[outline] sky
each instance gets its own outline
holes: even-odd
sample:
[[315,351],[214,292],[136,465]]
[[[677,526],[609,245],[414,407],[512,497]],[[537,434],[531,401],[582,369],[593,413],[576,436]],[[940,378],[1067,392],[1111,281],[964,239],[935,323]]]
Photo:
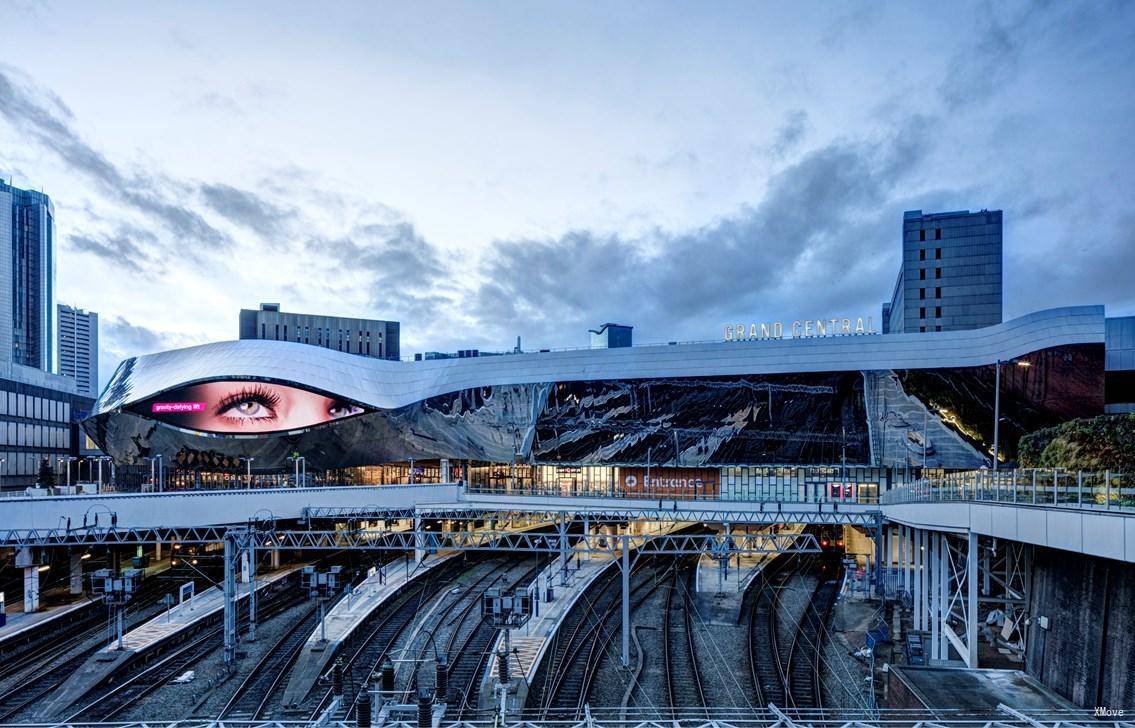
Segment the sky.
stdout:
[[237,310],[279,301],[282,310],[399,320],[403,355],[429,350],[526,348],[586,346],[588,329],[608,321],[633,324],[636,343],[719,339],[725,322],[876,316],[898,271],[903,210],[1004,209],[1005,317],[1059,305],[1106,304],[1109,316],[1135,313],[1135,2],[950,3],[370,3],[77,3],[11,0],[0,5],[0,177],[50,194],[56,207],[58,301],[99,312],[103,382],[123,357],[237,337]]

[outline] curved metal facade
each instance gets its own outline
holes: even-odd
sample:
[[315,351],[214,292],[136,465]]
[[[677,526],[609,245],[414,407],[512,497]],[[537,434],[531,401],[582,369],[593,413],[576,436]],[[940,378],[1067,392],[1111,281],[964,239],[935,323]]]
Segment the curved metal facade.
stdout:
[[1095,306],[1047,310],[976,331],[732,342],[553,352],[419,362],[381,361],[288,342],[246,340],[217,343],[134,358],[122,363],[84,426],[103,449],[122,463],[157,453],[183,466],[207,468],[225,458],[254,457],[257,468],[282,467],[289,453],[302,453],[312,469],[433,458],[587,464],[724,465],[774,463],[906,463],[926,439],[935,441],[928,464],[971,468],[984,461],[980,419],[989,403],[967,401],[987,399],[994,363],[1053,352],[1018,393],[1010,379],[1008,403],[1018,402],[1030,423],[1102,411],[1104,311]]

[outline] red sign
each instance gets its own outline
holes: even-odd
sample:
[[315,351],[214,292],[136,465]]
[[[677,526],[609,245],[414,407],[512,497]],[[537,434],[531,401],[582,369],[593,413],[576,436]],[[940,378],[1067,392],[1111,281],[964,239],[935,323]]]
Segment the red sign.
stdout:
[[719,471],[711,468],[650,468],[648,477],[646,468],[620,468],[623,489],[627,495],[639,495],[647,497],[688,498],[716,497],[719,492]]

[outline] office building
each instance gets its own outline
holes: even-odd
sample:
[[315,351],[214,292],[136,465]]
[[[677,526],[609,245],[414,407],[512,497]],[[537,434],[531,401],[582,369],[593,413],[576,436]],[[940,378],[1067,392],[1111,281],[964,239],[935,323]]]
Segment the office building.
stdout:
[[54,210],[50,197],[37,191],[23,190],[0,182],[0,242],[6,254],[0,256],[0,489],[22,488],[36,483],[42,466],[47,465],[58,482],[65,482],[64,468],[78,469],[73,459],[85,454],[80,444],[86,441],[77,423],[93,409],[93,398],[77,389],[77,379],[52,373],[56,333],[54,323],[56,312],[54,277]]
[[98,314],[59,303],[57,324],[58,336],[57,347],[59,363],[59,374],[76,380],[77,393],[97,399],[98,393]]
[[252,339],[293,342],[317,346],[341,352],[383,359],[399,359],[399,322],[283,312],[278,303],[262,303],[258,310],[241,309],[239,321],[239,338],[243,340]]
[[623,325],[612,323],[605,323],[597,330],[589,330],[591,348],[619,348],[632,346],[632,338],[633,326]]
[[0,345],[13,362],[36,369],[49,370],[53,367],[54,271],[54,207],[49,197],[41,192],[19,189],[0,181],[0,239],[4,244],[5,254],[0,261],[0,289],[4,297],[0,304],[0,316],[4,321],[0,335]]
[[975,329],[1002,323],[1002,212],[998,210],[974,212],[964,211],[925,214],[920,210],[904,212],[903,227],[902,262],[890,302],[883,305],[882,333],[916,333]]

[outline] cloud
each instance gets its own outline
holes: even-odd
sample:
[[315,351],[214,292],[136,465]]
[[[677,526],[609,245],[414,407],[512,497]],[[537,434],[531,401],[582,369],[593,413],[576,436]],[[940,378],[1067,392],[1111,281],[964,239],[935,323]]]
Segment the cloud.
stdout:
[[152,233],[129,226],[121,226],[112,234],[95,233],[70,235],[66,238],[67,244],[71,250],[93,254],[113,264],[139,272],[153,260],[139,242],[152,248],[158,240]]
[[165,190],[162,179],[146,174],[126,175],[101,153],[84,141],[72,127],[73,114],[54,94],[36,89],[14,69],[0,64],[0,114],[14,127],[37,141],[72,169],[98,184],[105,193],[123,201],[185,242],[216,248],[227,242],[227,237],[213,227],[198,213],[169,199],[179,190]]
[[254,193],[223,184],[201,184],[200,191],[206,203],[215,211],[231,221],[249,229],[266,239],[274,240],[282,234],[290,220],[294,218],[295,213],[279,207]]
[[789,111],[783,124],[778,130],[772,146],[772,155],[777,158],[782,158],[794,150],[804,138],[808,130],[808,115],[803,109]]
[[[373,308],[386,312],[380,315],[390,317],[392,311],[428,322],[441,319],[437,309],[453,301],[444,291],[452,288],[449,280],[455,273],[450,261],[443,260],[442,253],[417,232],[411,223],[405,221],[357,223],[346,235],[332,238],[320,237],[310,239],[306,245],[307,252],[320,256],[320,261],[331,269],[362,277],[369,290],[373,291],[366,302]],[[389,217],[389,211],[384,209],[384,217]]]
[[601,321],[630,319],[652,331],[665,331],[682,324],[715,320],[737,312],[761,310],[778,298],[813,298],[820,288],[824,298],[839,302],[842,293],[871,294],[872,304],[884,294],[874,289],[882,260],[894,261],[898,213],[889,202],[898,185],[917,167],[930,146],[932,123],[918,116],[901,119],[892,134],[876,142],[836,141],[809,153],[770,179],[767,192],[759,203],[708,224],[680,233],[655,232],[637,239],[579,229],[550,240],[525,239],[496,241],[483,259],[480,284],[472,298],[472,311],[489,330],[519,327],[531,336],[560,338],[565,325],[576,331]]

